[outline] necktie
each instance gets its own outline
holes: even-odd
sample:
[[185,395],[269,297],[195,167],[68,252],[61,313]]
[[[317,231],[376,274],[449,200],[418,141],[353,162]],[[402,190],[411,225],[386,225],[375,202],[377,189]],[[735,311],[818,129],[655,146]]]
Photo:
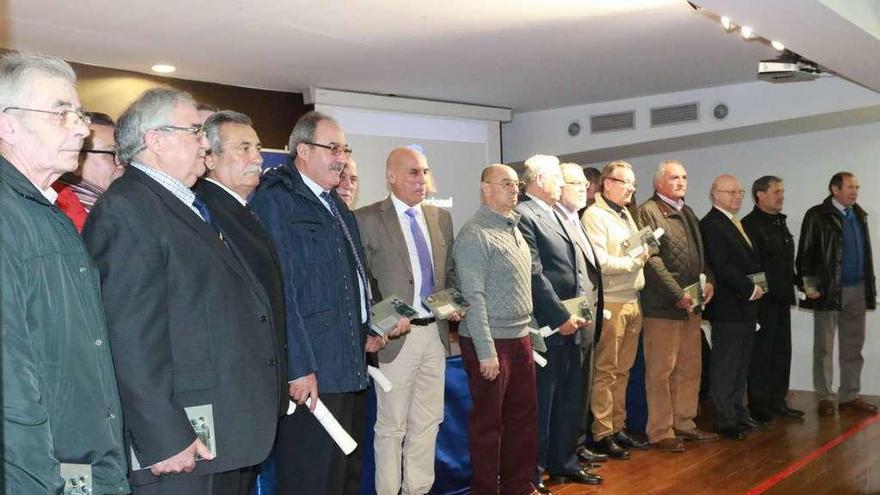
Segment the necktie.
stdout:
[[192,204],[194,208],[198,211],[202,218],[217,234],[219,239],[225,243],[225,240],[223,236],[222,232],[214,221],[210,211],[204,201],[197,196],[195,196]]
[[341,215],[335,202],[327,191],[320,193],[321,198],[328,204],[331,214],[336,221],[342,232],[352,253],[358,275],[360,277],[364,292],[363,297],[364,303],[366,307],[367,323],[369,323],[370,309],[369,284],[364,267],[359,256],[350,232],[347,225]]
[[744,230],[740,221],[734,214],[731,219],[736,227],[743,237],[749,246],[752,247],[752,243],[749,237]]
[[847,220],[848,220],[852,218],[853,211],[852,207],[848,207],[844,208],[844,215]]
[[409,221],[409,225],[416,249],[422,276],[421,278],[420,297],[425,298],[434,292],[434,276],[432,262],[429,249],[423,232],[417,220],[418,211],[414,208],[409,208],[405,213],[408,217]]

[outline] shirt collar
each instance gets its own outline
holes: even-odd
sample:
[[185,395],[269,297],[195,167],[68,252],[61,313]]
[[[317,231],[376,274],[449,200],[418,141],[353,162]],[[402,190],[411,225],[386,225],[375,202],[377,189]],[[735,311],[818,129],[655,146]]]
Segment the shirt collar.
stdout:
[[612,201],[606,198],[603,193],[601,197],[607,205],[607,206],[611,208],[614,212],[619,213],[623,211],[624,207],[619,205]]
[[734,220],[733,219],[735,215],[731,213],[716,205],[713,205],[713,207],[721,212],[728,218],[732,220]]
[[832,196],[831,201],[832,203],[835,207],[836,208],[842,212],[845,212],[845,209],[846,207],[840,203],[835,199]]
[[243,206],[247,206],[247,201],[234,191],[215,179],[206,177],[205,180],[213,183],[221,188],[228,193],[234,198]]
[[676,200],[667,197],[661,193],[657,192],[657,196],[666,203],[677,210],[681,210],[684,206],[684,202],[682,199]]
[[391,192],[390,197],[395,209],[398,216],[405,215],[408,210],[412,208],[416,209],[417,212],[421,213],[421,204],[411,207],[398,198]]
[[308,177],[304,173],[300,172],[302,178],[304,183],[316,196],[320,198],[322,193],[330,193]]
[[554,211],[553,210],[547,203],[540,199],[530,194],[526,193],[526,196],[530,198],[537,205],[542,209],[548,212],[552,213]]
[[58,193],[55,189],[50,186],[50,187],[40,191],[45,198],[51,203],[49,204],[55,204],[58,197]]

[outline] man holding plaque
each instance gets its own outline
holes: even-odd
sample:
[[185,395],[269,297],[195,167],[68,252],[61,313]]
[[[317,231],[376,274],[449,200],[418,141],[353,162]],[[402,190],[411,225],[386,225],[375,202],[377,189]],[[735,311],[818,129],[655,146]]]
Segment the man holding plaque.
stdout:
[[639,294],[644,285],[643,267],[649,255],[648,249],[641,249],[639,254],[630,254],[634,248],[628,242],[639,230],[626,206],[630,202],[636,187],[634,175],[630,164],[624,161],[612,161],[603,168],[600,188],[594,203],[585,211],[582,221],[601,267],[605,309],[611,313],[611,318],[605,322],[597,344],[592,389],[591,406],[594,417],[592,432],[598,451],[616,459],[629,459],[628,448],[647,449],[646,443],[633,438],[624,430],[626,415],[626,392],[630,370],[635,359],[642,322]]
[[646,392],[648,407],[647,433],[649,441],[656,449],[672,452],[681,452],[685,450],[683,441],[704,442],[718,440],[717,434],[701,431],[693,421],[697,413],[702,363],[700,329],[702,305],[711,300],[713,292],[712,274],[705,262],[704,249],[697,217],[691,208],[684,203],[688,182],[687,172],[681,162],[671,160],[660,162],[654,177],[654,195],[639,207],[640,224],[652,229],[663,228],[664,234],[659,240],[659,250],[649,258],[645,268],[645,287],[641,295],[643,314]]
[[730,175],[721,175],[712,182],[710,196],[713,206],[700,222],[700,226],[706,253],[706,260],[716,279],[715,295],[706,308],[707,317],[712,323],[712,345],[710,361],[710,388],[716,411],[716,430],[722,437],[740,440],[744,439],[746,430],[767,425],[751,417],[745,407],[745,394],[752,349],[757,320],[757,301],[765,292],[754,280],[761,271],[760,260],[751,240],[743,228],[737,216],[745,193],[738,179]]
[[[410,322],[411,333],[392,339],[378,352],[379,368],[394,385],[388,393],[377,387],[377,417],[375,427],[375,485],[377,495],[426,494],[433,484],[436,436],[444,415],[445,360],[448,347],[448,322],[435,317],[422,301],[436,292],[457,284],[452,256],[453,232],[451,217],[448,211],[424,203],[429,169],[425,155],[408,148],[397,148],[388,155],[386,162],[386,178],[390,191],[388,198],[355,211],[366,256],[367,268],[376,301],[396,295],[416,310],[417,314]],[[450,319],[456,321],[461,317],[455,313]]]
[[857,203],[860,185],[857,178],[850,172],[838,172],[832,176],[828,186],[830,194],[822,203],[811,208],[806,212],[801,228],[796,265],[806,299],[800,306],[814,311],[813,381],[819,400],[819,414],[833,416],[835,409],[835,395],[832,390],[833,374],[834,334],[839,330],[839,346],[840,384],[837,396],[840,408],[876,414],[877,406],[860,398],[860,377],[864,361],[861,353],[865,340],[866,310],[876,308],[876,288],[867,214]]
[[522,177],[525,183],[525,198],[515,208],[521,216],[518,226],[531,251],[531,294],[537,327],[547,327],[558,332],[546,338],[547,365],[536,369],[538,400],[538,426],[539,448],[537,476],[534,482],[540,492],[550,493],[541,480],[545,470],[552,482],[572,482],[586,484],[600,484],[602,478],[581,468],[576,453],[578,432],[582,421],[585,387],[581,363],[581,346],[584,340],[593,341],[598,282],[595,267],[590,268],[591,249],[579,240],[577,231],[554,208],[560,199],[565,182],[558,158],[546,155],[535,155],[526,160]]

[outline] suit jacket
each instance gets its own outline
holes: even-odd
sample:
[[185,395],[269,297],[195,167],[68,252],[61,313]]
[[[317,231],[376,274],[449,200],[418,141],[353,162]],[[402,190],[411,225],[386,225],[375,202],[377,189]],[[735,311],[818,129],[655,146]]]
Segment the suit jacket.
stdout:
[[[396,295],[409,304],[413,306],[414,283],[410,257],[394,204],[390,196],[385,199],[354,211],[361,234],[375,300],[379,301],[391,295]],[[423,203],[421,207],[428,230],[426,234],[431,246],[434,273],[435,291],[458,286],[452,254],[453,248],[453,229],[451,217],[448,211]],[[394,360],[406,339],[406,335],[390,340],[378,354],[379,361],[388,363]],[[449,354],[448,321],[438,321],[437,326],[441,340]]]
[[[288,348],[288,381],[316,372],[319,393],[342,393],[362,390],[367,387],[365,344],[368,329],[361,321],[361,295],[356,273],[349,259],[351,250],[335,218],[307,185],[292,162],[265,173],[249,204],[258,216],[273,242],[279,255],[283,274]],[[361,260],[364,256],[359,232],[355,218],[335,192],[331,192],[331,198],[345,223]]]
[[706,319],[720,321],[755,321],[757,313],[757,301],[749,301],[754,291],[754,284],[747,275],[762,271],[758,253],[750,246],[731,220],[722,212],[713,206],[708,213],[701,219],[700,224],[707,262],[715,277],[714,296],[708,305],[704,314]]
[[[101,273],[103,296],[123,410],[126,445],[134,451],[141,466],[148,466],[179,453],[197,438],[183,408],[208,404],[212,405],[217,456],[212,462],[199,462],[193,474],[207,474],[256,465],[266,458],[273,444],[277,421],[279,389],[287,385],[278,381],[275,358],[277,351],[270,301],[262,285],[236,255],[236,245],[227,247],[209,225],[163,186],[135,167],[129,167],[125,175],[113,183],[92,210],[84,230],[84,240]],[[132,473],[132,484],[143,484],[156,480],[146,468]]]
[[[579,246],[578,235],[573,242],[568,232],[557,219],[555,214],[543,209],[534,201],[527,197],[517,205],[516,210],[521,216],[518,226],[531,251],[532,263],[532,296],[535,318],[539,327],[546,326],[557,328],[570,318],[570,314],[561,301],[578,296],[578,262],[575,257],[581,256],[580,266],[587,267],[587,276],[593,286],[590,298],[597,303],[601,303],[601,276],[598,268],[587,259],[584,249],[593,249],[588,240],[586,246]],[[577,340],[576,334],[565,336],[558,333],[546,339],[547,345],[575,344]],[[602,317],[602,307],[594,307],[594,321],[598,328]]]
[[[254,213],[217,184],[207,180],[199,180],[192,190],[208,205],[215,221],[226,236],[227,241],[235,245],[242,260],[256,277],[267,293],[272,310],[272,319],[276,344],[275,369],[280,383],[287,383],[287,349],[285,327],[285,312],[283,286],[280,264],[273,244]],[[279,387],[279,416],[286,414],[289,403],[289,395],[286,387]]]

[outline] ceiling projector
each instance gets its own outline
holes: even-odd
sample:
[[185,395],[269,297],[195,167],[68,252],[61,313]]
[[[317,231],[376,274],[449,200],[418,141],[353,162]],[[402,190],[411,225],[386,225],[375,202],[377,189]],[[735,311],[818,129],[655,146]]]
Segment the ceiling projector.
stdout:
[[784,56],[777,59],[760,61],[758,67],[758,78],[762,80],[774,83],[781,83],[811,81],[819,77],[823,73],[817,64],[808,60],[797,57],[786,57]]

